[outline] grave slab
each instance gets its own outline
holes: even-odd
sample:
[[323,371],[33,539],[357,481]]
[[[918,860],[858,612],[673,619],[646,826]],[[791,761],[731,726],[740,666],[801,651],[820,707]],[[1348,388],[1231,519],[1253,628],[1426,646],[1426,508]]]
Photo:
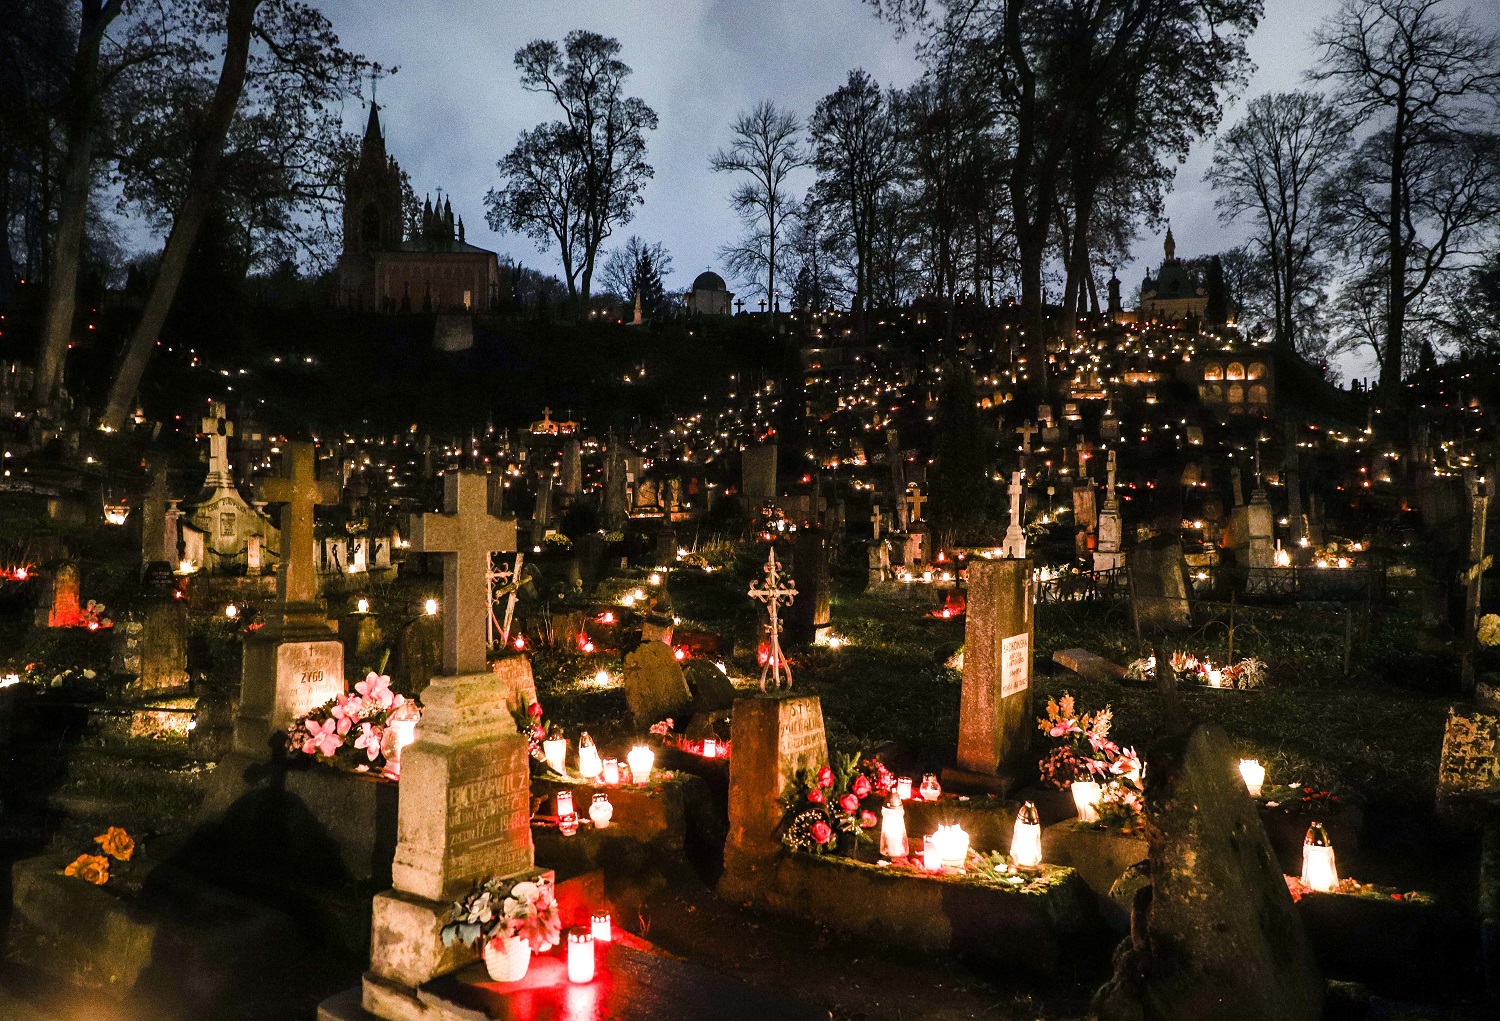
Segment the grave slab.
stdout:
[[1117,681],[1123,679],[1126,673],[1125,668],[1103,657],[1084,649],[1074,648],[1053,652],[1052,661],[1088,680],[1097,681]]

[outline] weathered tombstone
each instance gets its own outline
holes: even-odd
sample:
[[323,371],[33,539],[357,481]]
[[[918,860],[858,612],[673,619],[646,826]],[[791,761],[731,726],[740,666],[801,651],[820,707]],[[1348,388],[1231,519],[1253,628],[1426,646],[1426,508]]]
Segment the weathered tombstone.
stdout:
[[265,754],[275,734],[284,733],[295,721],[315,707],[344,692],[343,649],[319,602],[313,550],[314,506],[338,503],[339,485],[316,479],[315,454],[311,443],[293,442],[290,446],[287,475],[262,482],[262,493],[269,501],[282,503],[281,540],[285,554],[278,576],[278,603],[266,611],[266,624],[244,637],[240,702],[234,725],[236,751],[253,756]]
[[1025,490],[1021,481],[1022,473],[1014,470],[1008,490],[1010,500],[1009,511],[1010,515],[1008,527],[1004,537],[1002,549],[1005,556],[1011,558],[1024,558],[1026,554],[1026,543],[1023,519]]
[[158,694],[185,689],[189,685],[188,660],[188,610],[184,601],[177,599],[153,599],[146,604],[142,615],[139,650],[140,658],[137,680],[131,688],[143,694]]
[[1123,525],[1118,498],[1115,491],[1117,464],[1115,450],[1110,450],[1108,456],[1104,504],[1099,517],[1096,548],[1093,559],[1093,567],[1096,572],[1112,571],[1123,565],[1122,541]]
[[1324,983],[1256,808],[1238,775],[1231,745],[1215,726],[1201,726],[1153,751],[1147,782],[1146,809],[1151,887],[1137,895],[1130,941],[1115,954],[1116,974],[1095,996],[1093,1015],[1101,1021],[1200,1021],[1317,1021],[1322,1015]]
[[1186,564],[1177,535],[1156,536],[1136,544],[1128,562],[1133,612],[1141,628],[1149,630],[1169,630],[1185,627],[1190,623],[1190,610]]
[[673,651],[666,643],[648,641],[626,656],[624,662],[624,683],[626,698],[631,714],[638,725],[649,726],[665,718],[681,716],[690,705],[692,696]]
[[815,642],[826,638],[831,631],[830,587],[827,540],[822,532],[815,530],[800,531],[793,549],[792,575],[798,582],[798,591],[789,612],[789,634],[795,641]]
[[1246,566],[1259,570],[1273,567],[1275,550],[1274,527],[1274,513],[1264,489],[1258,485],[1248,506],[1246,515],[1247,543]]
[[1076,551],[1081,556],[1086,556],[1095,545],[1098,520],[1096,508],[1096,492],[1092,483],[1087,481],[1082,481],[1075,484],[1072,490],[1073,513],[1076,532]]
[[730,761],[729,792],[729,833],[726,845],[726,881],[731,881],[731,873],[775,853],[779,847],[777,832],[782,816],[780,799],[786,788],[794,783],[800,771],[814,775],[829,763],[820,699],[815,696],[782,695],[737,700],[734,704],[731,727],[731,743],[735,753]]
[[1437,805],[1446,815],[1465,815],[1476,805],[1481,806],[1500,793],[1500,712],[1467,709],[1450,706],[1441,750],[1437,790]]
[[169,495],[166,464],[153,463],[151,467],[152,484],[141,504],[142,552],[142,569],[151,564],[156,563],[175,565],[177,558],[176,539],[174,534],[169,549],[166,537],[167,507]]
[[872,587],[882,585],[887,579],[889,564],[889,544],[887,540],[882,539],[867,543],[867,556],[868,584]]
[[753,509],[767,502],[774,501],[777,495],[778,446],[774,443],[745,448],[742,457],[742,491],[747,508]]
[[48,627],[67,627],[77,625],[81,619],[80,592],[80,579],[77,567],[71,563],[60,565],[52,575],[46,623]]
[[560,485],[564,505],[570,503],[580,495],[582,487],[581,443],[574,436],[565,442],[563,450]]
[[969,563],[967,606],[956,770],[948,773],[958,783],[1000,793],[1006,793],[1034,763],[1029,752],[1035,725],[1031,680],[1035,592],[1031,559],[974,559]]

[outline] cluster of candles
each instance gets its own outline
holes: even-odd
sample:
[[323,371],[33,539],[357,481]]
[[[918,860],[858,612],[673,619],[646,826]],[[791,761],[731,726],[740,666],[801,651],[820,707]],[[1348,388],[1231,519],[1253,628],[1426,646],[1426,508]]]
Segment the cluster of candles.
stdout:
[[[621,782],[619,759],[601,757],[597,747],[587,732],[580,735],[578,751],[578,773],[586,779],[614,787]],[[649,782],[654,764],[655,754],[649,746],[637,745],[625,756],[632,783],[642,787]],[[543,745],[543,756],[549,767],[559,775],[567,775],[566,760],[568,742],[563,736],[544,738]],[[705,756],[714,757],[707,749],[712,739],[705,742]]]
[[[963,869],[968,856],[971,838],[960,824],[938,824],[935,833],[924,836],[919,863],[925,872],[936,873],[946,868]],[[1035,805],[1028,800],[1018,814],[1013,831],[1011,857],[1014,867],[1030,869],[1038,867],[1042,863],[1041,824]],[[903,802],[899,788],[892,792],[883,808],[879,849],[881,855],[891,859],[913,857],[906,833]]]
[[[575,809],[574,796],[572,790],[560,790],[554,794],[555,807],[560,831],[565,837],[576,834],[580,822],[578,814]],[[589,817],[596,829],[609,828],[613,814],[613,806],[607,795],[601,792],[594,795],[589,808]]]

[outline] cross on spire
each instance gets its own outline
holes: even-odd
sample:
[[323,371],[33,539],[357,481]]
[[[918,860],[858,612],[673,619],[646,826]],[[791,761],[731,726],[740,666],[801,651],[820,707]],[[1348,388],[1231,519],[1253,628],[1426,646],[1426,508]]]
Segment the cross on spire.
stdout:
[[444,513],[424,513],[413,518],[412,550],[428,554],[439,554],[443,562],[444,623],[443,670],[446,676],[460,676],[485,672],[487,663],[486,640],[489,611],[489,585],[490,553],[516,549],[515,521],[497,519],[488,513],[488,484],[483,472],[444,472]]
[[318,593],[315,565],[313,559],[315,506],[336,504],[341,496],[338,482],[317,480],[315,451],[311,442],[290,443],[288,453],[283,457],[283,476],[260,480],[256,485],[257,498],[270,502],[284,504],[280,519],[282,563],[278,579],[279,600],[285,604],[310,604],[316,602]]
[[781,576],[774,548],[769,549],[767,563],[763,571],[765,578],[763,582],[752,582],[747,593],[751,599],[766,603],[769,619],[770,643],[771,647],[768,660],[763,666],[760,682],[761,691],[766,691],[767,672],[771,673],[774,687],[779,689],[781,685],[781,673],[785,671],[787,688],[792,687],[792,675],[789,664],[785,663],[779,643],[780,627],[778,609],[780,605],[790,605],[798,594],[791,579]]

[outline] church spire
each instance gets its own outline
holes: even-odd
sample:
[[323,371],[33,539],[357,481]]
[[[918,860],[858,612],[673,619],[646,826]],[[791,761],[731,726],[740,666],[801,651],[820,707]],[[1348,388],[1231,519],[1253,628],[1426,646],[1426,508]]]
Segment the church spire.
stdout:
[[1164,243],[1164,251],[1166,261],[1170,262],[1175,259],[1175,252],[1176,246],[1171,229],[1170,222],[1168,222],[1167,231]]
[[385,149],[383,134],[378,114],[379,108],[378,104],[372,100],[370,104],[370,110],[366,128],[362,143],[362,153],[376,152],[383,158]]

